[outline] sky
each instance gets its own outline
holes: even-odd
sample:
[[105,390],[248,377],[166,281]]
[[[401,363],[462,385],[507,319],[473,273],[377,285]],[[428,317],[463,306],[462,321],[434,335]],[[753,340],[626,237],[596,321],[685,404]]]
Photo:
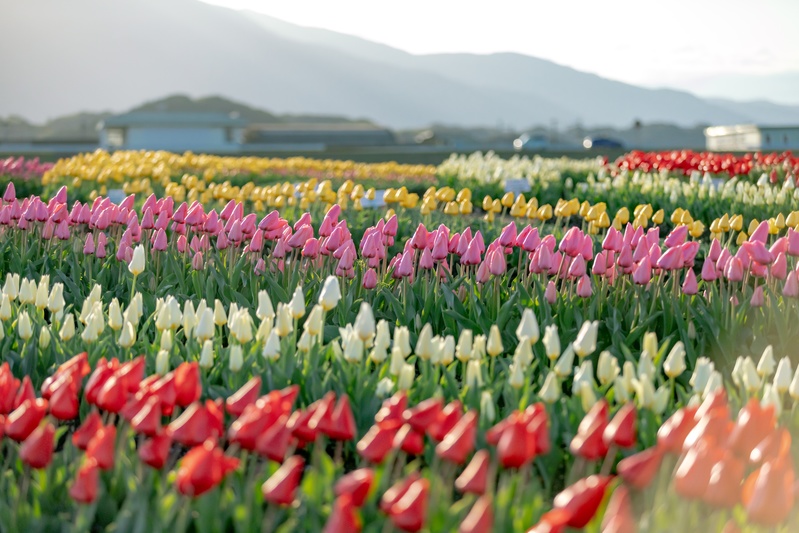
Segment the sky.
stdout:
[[[472,0],[404,0],[400,2],[364,0],[203,0],[213,4],[256,11],[300,25],[323,28],[354,35],[418,54],[446,52],[492,53],[513,51],[539,57],[609,78],[650,87],[676,87],[701,93],[725,91],[721,75],[759,74],[764,75],[799,70],[799,48],[795,23],[799,18],[799,0],[670,0],[666,2],[647,0],[493,0],[489,3]],[[771,99],[794,98],[777,95]]]

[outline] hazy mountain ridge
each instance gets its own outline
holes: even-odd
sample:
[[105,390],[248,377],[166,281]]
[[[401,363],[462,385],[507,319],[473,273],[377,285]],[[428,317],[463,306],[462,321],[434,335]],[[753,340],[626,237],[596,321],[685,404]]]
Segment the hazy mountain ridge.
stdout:
[[66,2],[59,0],[0,0],[4,15],[4,31],[0,33],[0,69],[18,74],[0,84],[0,115],[15,114],[37,121],[82,109],[108,109],[119,112],[169,94],[185,94],[195,98],[214,94],[268,110],[261,121],[268,122],[273,114],[318,114],[366,118],[398,129],[437,123],[471,126],[488,125],[521,128],[536,124],[629,126],[634,120],[692,125],[704,123],[764,122],[799,122],[799,108],[774,105],[765,109],[761,104],[710,102],[681,91],[646,89],[606,79],[532,57],[515,54],[442,54],[418,56],[365,40],[328,31],[298,27],[269,17],[231,10],[191,0],[73,0]]

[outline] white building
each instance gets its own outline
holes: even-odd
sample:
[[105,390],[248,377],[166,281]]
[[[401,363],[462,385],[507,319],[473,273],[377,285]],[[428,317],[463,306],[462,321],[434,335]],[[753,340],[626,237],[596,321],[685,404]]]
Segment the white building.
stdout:
[[787,150],[799,150],[799,126],[769,126],[747,125],[733,125],[729,126],[717,126],[709,127],[704,130],[706,142],[706,148],[711,151],[752,151],[779,152]]
[[166,150],[176,152],[190,151],[218,153],[239,151],[243,140],[243,135],[248,122],[239,118],[234,114],[214,113],[150,112],[131,112],[108,118],[98,125],[100,132],[100,147],[109,150]]

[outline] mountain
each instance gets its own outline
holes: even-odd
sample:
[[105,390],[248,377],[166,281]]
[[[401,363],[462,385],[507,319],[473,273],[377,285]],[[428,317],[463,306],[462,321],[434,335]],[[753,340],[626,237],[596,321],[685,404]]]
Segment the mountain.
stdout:
[[[117,112],[176,92],[197,98],[215,93],[278,114],[318,114],[366,118],[398,129],[437,123],[471,126],[500,124],[516,128],[537,124],[629,126],[636,120],[687,125],[763,121],[766,112],[757,104],[719,105],[680,91],[646,89],[606,79],[532,57],[515,54],[458,54],[414,55],[351,36],[296,26],[266,16],[214,6],[195,0],[27,0],[0,0],[4,26],[0,36],[0,68],[5,74],[0,89],[0,115],[16,114],[38,121],[80,109],[107,109]],[[767,114],[782,113],[780,122],[799,122],[799,109],[777,106]]]

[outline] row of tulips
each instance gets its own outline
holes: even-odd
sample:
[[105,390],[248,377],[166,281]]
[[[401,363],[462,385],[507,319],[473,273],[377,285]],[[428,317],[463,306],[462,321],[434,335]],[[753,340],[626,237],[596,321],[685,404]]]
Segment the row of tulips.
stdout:
[[[39,398],[28,377],[16,379],[6,363],[0,367],[0,383],[5,389],[2,413],[5,500],[0,503],[0,517],[6,529],[50,527],[70,516],[79,531],[107,527],[155,530],[285,530],[292,528],[338,532],[393,530],[402,531],[560,531],[589,527],[600,531],[673,530],[675,515],[681,528],[738,530],[761,526],[791,528],[797,525],[795,502],[799,497],[793,466],[796,451],[789,431],[777,421],[773,404],[762,405],[758,399],[729,402],[724,387],[709,393],[700,404],[681,408],[663,420],[626,403],[613,410],[603,398],[581,415],[574,434],[557,427],[558,411],[568,402],[523,404],[492,425],[482,413],[436,395],[412,405],[403,391],[382,401],[365,432],[359,431],[348,395],[332,392],[306,404],[298,386],[264,392],[262,379],[255,376],[227,398],[209,398],[197,362],[183,363],[164,375],[145,375],[146,358],[99,360],[92,369],[85,352],[67,360],[41,385]],[[564,472],[563,490],[547,476],[547,464],[562,463],[564,455],[576,458]]]
[[4,158],[0,158],[0,178],[20,180],[28,180],[41,178],[44,174],[52,169],[54,164],[50,163],[41,162],[38,157],[30,159],[27,159],[21,156],[15,157],[12,156]]

